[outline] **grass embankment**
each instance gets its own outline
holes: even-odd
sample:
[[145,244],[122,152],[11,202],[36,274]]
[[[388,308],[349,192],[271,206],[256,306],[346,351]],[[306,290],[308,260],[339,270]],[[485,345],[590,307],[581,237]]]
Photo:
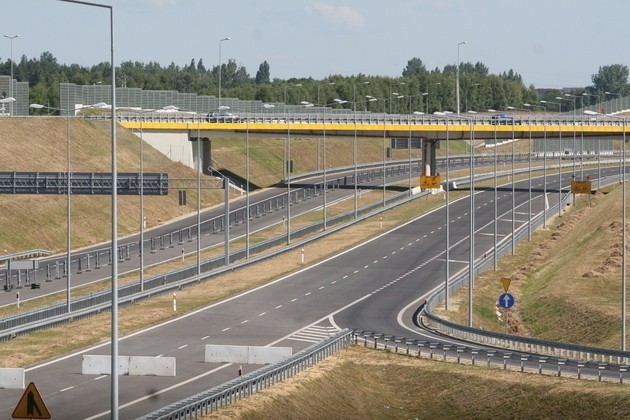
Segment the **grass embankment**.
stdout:
[[623,385],[517,373],[479,366],[473,367],[409,357],[355,346],[351,346],[296,376],[204,418],[213,419],[318,419],[322,418],[337,419],[489,419],[493,418],[580,419],[621,419],[630,417],[630,404],[627,397],[627,387]]
[[[46,249],[57,253],[66,249],[66,207],[67,199],[65,195],[1,195],[0,232],[1,251],[14,252],[31,249]],[[0,120],[0,166],[3,171],[34,172],[67,172],[66,118],[35,118],[21,119],[5,118]],[[70,118],[69,125],[71,172],[111,172],[111,153],[110,128],[109,123]],[[78,248],[105,241],[111,237],[111,200],[109,196],[95,196],[77,195],[72,197],[72,247]],[[189,191],[188,206],[179,206],[177,194],[159,197],[145,196],[145,211],[148,227],[196,211],[196,191]],[[117,159],[119,172],[140,172],[139,139],[127,129],[119,128],[117,132]],[[167,172],[170,178],[194,178],[196,173],[192,169],[169,160],[156,150],[146,145],[144,149],[145,159],[145,172]],[[119,213],[119,231],[122,236],[139,230],[140,196],[122,196],[118,198]],[[221,202],[223,193],[216,190],[204,190],[201,201],[205,204]]]

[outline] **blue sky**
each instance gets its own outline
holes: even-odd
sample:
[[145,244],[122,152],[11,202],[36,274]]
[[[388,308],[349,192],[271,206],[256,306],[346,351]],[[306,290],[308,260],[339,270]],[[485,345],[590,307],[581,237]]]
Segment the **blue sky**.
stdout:
[[[269,62],[272,78],[309,77],[320,79],[332,74],[351,75],[359,73],[395,77],[399,76],[410,58],[420,57],[429,69],[455,63],[457,59],[457,43],[464,41],[468,43],[459,47],[460,61],[484,62],[494,74],[512,69],[521,74],[525,83],[541,88],[587,86],[600,66],[612,64],[630,65],[627,42],[630,38],[630,26],[622,20],[630,15],[630,2],[625,0],[394,0],[385,1],[362,0],[92,0],[114,6],[116,62],[133,61],[186,65],[201,57],[206,67],[218,64],[219,39],[230,37],[230,41],[222,42],[222,61],[234,59],[254,76],[261,62]],[[2,0],[0,7],[2,34],[21,36],[13,41],[13,57],[17,62],[24,53],[28,58],[39,57],[42,52],[49,51],[62,63],[76,63],[87,66],[110,60],[109,17],[107,10],[52,0]],[[0,44],[0,59],[4,62],[10,56],[10,41],[3,37]]]

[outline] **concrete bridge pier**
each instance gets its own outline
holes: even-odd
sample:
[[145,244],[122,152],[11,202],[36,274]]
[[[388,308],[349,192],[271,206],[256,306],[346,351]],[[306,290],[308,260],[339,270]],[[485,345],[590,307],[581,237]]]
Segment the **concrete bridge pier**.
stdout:
[[422,165],[421,176],[433,176],[437,175],[436,150],[440,148],[440,141],[438,140],[423,139],[422,146]]
[[[212,162],[211,149],[211,143],[209,137],[202,137],[192,136],[188,138],[191,143],[193,159],[195,169],[199,169],[197,167],[200,163],[203,175],[212,175],[211,162]],[[198,141],[202,141],[200,145],[196,145]]]

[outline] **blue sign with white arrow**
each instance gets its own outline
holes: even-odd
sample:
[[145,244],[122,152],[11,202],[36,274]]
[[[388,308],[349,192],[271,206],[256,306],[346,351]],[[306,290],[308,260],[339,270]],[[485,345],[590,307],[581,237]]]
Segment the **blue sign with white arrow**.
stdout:
[[514,305],[515,301],[515,300],[512,294],[508,293],[505,293],[499,296],[499,304],[502,308],[506,309],[510,308]]

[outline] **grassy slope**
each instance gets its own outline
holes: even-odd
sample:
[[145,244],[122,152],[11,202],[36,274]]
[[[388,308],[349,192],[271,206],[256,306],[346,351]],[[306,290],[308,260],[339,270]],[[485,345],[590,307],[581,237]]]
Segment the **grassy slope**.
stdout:
[[622,385],[507,372],[495,368],[473,367],[420,359],[357,347],[350,347],[307,371],[205,418],[235,419],[318,419],[322,418],[339,419],[471,419],[514,418],[558,419],[597,418],[615,419],[628,418],[630,411],[626,386]]
[[[62,195],[1,195],[0,200],[0,223],[4,228],[0,230],[0,241],[8,252],[37,248],[59,251],[65,249],[66,221],[66,197]],[[67,163],[66,152],[66,118],[7,119],[0,119],[0,171],[34,171],[65,172]],[[92,122],[80,119],[70,119],[71,171],[111,172],[111,157],[110,127],[107,122]],[[109,196],[77,196],[72,197],[72,211],[73,247],[77,248],[106,240],[111,235],[111,201]],[[145,212],[149,226],[154,226],[162,221],[196,211],[196,191],[189,191],[188,206],[178,206],[177,195],[172,193],[165,197],[145,197]],[[140,172],[139,138],[121,127],[117,132],[117,158],[119,171]],[[148,145],[145,149],[145,172],[167,172],[171,178],[194,178],[194,170],[170,161]],[[121,235],[139,230],[139,196],[119,196],[119,228]],[[220,202],[223,194],[219,191],[204,191],[201,199],[205,206]]]

